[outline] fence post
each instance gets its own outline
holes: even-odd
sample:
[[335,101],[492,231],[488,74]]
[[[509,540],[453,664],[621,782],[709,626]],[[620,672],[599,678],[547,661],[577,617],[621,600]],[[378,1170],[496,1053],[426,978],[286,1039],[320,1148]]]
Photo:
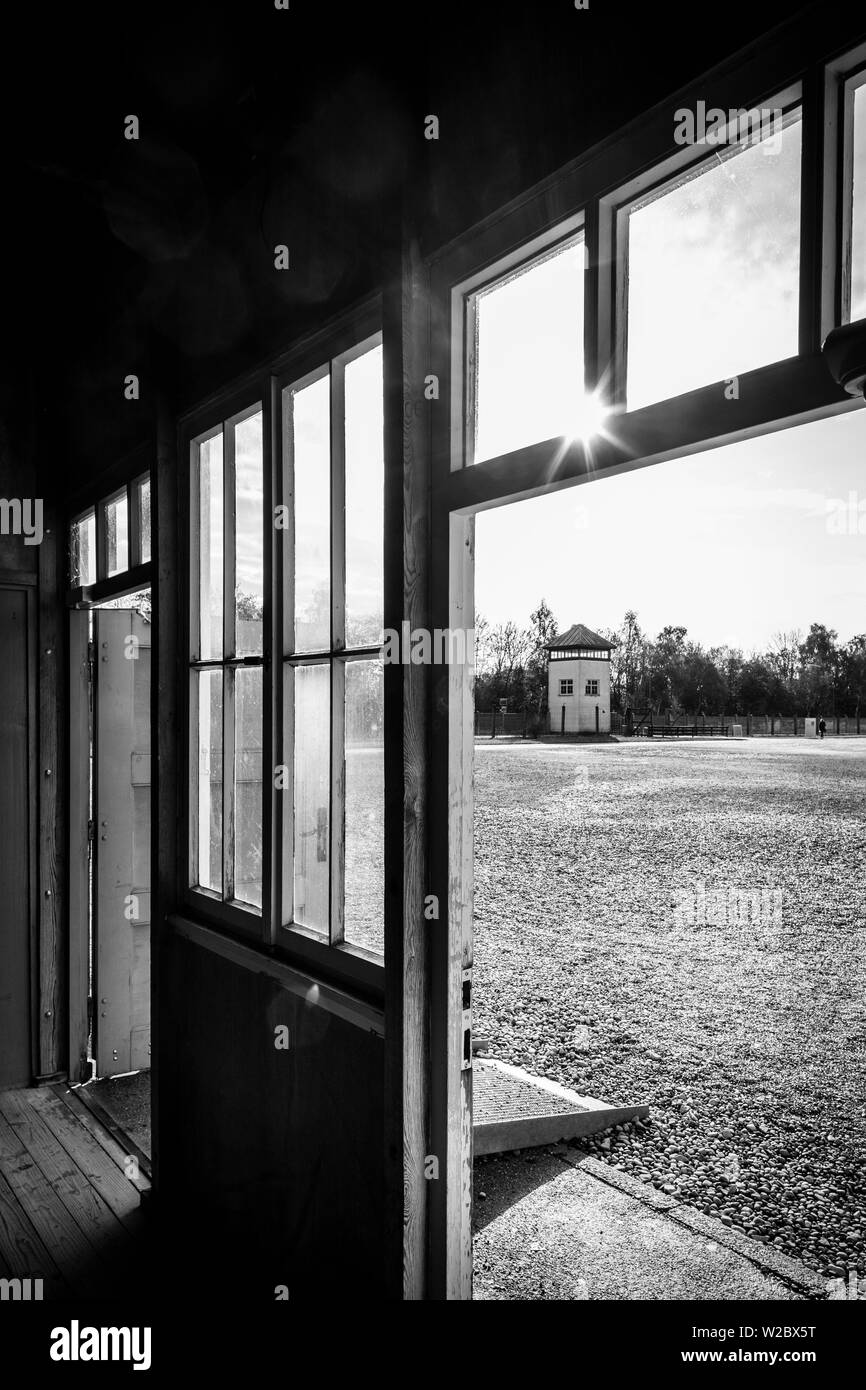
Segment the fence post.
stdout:
[[526,706],[524,709],[523,738],[525,739],[527,737],[528,727],[528,710]]
[[561,712],[561,735],[565,735],[566,708],[563,704]]
[[496,734],[496,708],[495,705],[492,709],[492,723],[491,738],[495,738]]
[[747,737],[751,737],[751,714],[750,711],[747,715]]

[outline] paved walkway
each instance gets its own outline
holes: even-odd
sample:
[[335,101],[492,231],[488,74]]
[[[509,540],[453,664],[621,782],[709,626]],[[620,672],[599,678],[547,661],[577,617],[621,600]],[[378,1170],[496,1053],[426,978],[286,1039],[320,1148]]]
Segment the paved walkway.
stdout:
[[800,1264],[726,1228],[723,1224],[576,1150],[559,1145],[554,1152],[549,1149],[489,1159],[476,1163],[474,1183],[474,1298],[485,1300],[611,1300],[713,1300],[795,1301],[825,1296],[825,1283]]

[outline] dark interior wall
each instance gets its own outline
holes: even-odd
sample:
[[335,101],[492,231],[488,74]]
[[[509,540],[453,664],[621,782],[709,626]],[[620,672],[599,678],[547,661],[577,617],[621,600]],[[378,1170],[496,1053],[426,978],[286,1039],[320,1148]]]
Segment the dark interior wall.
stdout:
[[[23,61],[0,92],[3,128],[16,131],[7,181],[14,190],[4,265],[8,292],[43,352],[50,348],[41,424],[46,461],[65,492],[149,438],[156,386],[168,392],[175,410],[185,409],[373,291],[382,280],[382,239],[407,185],[414,187],[423,250],[432,251],[650,106],[803,7],[771,1],[727,6],[723,15],[667,15],[635,0],[596,0],[579,12],[571,0],[470,5],[444,0],[432,12],[298,1],[290,9],[192,0],[170,5],[153,0],[145,19],[133,8],[89,9],[86,17],[56,2],[20,18],[22,52],[39,52],[38,72]],[[122,379],[131,372],[141,375],[141,403],[124,400]],[[441,120],[439,141],[424,140],[424,118],[432,112]],[[124,119],[133,113],[141,120],[139,141],[124,140]],[[289,246],[291,269],[274,270],[274,245]]]
[[[382,1155],[384,1068],[382,1039],[289,992],[272,979],[231,963],[184,939],[172,938],[164,945],[162,1018],[174,1020],[169,1036],[164,1023],[160,1063],[160,1203],[171,1233],[164,1245],[179,1257],[175,1277],[189,1278],[189,1286],[178,1290],[181,1297],[212,1297],[216,1291],[261,1302],[274,1299],[276,1286],[287,1285],[290,1300],[376,1299],[384,1296]],[[277,1050],[275,1029],[288,1027],[289,1050]]]

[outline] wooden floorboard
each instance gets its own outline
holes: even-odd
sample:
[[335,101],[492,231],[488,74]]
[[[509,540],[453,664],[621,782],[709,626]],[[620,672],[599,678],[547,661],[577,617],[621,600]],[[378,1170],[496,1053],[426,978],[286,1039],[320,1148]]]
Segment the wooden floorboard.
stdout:
[[0,1255],[4,1268],[4,1277],[43,1279],[45,1297],[67,1297],[71,1292],[26,1215],[13,1191],[0,1172]]
[[0,1115],[0,1169],[52,1258],[76,1292],[89,1297],[100,1296],[102,1281],[97,1277],[92,1247],[62,1202],[4,1118]]
[[70,1091],[76,1101],[80,1101],[100,1123],[107,1132],[114,1137],[125,1153],[137,1159],[140,1172],[150,1181],[152,1175],[150,1158],[121,1127],[114,1118],[96,1097],[88,1085],[80,1085]]
[[19,1094],[12,1092],[0,1097],[0,1112],[87,1239],[101,1258],[106,1251],[112,1255],[125,1245],[130,1255],[132,1237],[70,1154],[58,1141],[35,1107]]
[[140,1234],[142,1219],[139,1191],[105,1149],[79,1121],[52,1088],[41,1088],[33,1103],[41,1118],[60,1144],[73,1159],[119,1220],[134,1234]]
[[[88,1131],[114,1162],[121,1172],[125,1172],[125,1160],[131,1156],[107,1130],[101,1122],[81,1100],[76,1089],[61,1084],[50,1088],[53,1094],[57,1095],[75,1117],[78,1123]],[[150,1180],[139,1168],[139,1176],[128,1179],[140,1193],[149,1191],[151,1186]]]
[[124,1297],[142,1273],[139,1257],[145,1249],[141,1195],[151,1184],[139,1176],[133,1182],[124,1172],[125,1153],[115,1138],[100,1129],[98,1120],[74,1100],[57,1093],[60,1087],[0,1092],[0,1273],[5,1277],[42,1278],[45,1299],[78,1296],[92,1298]]

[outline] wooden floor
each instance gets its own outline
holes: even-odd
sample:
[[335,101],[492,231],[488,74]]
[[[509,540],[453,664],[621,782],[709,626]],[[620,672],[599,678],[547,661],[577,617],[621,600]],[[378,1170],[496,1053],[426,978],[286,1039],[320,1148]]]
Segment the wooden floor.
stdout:
[[45,1300],[71,1297],[122,1298],[140,1291],[145,1268],[145,1213],[140,1201],[151,1185],[137,1161],[69,1087],[57,1086],[0,1092],[0,1277],[42,1278]]

